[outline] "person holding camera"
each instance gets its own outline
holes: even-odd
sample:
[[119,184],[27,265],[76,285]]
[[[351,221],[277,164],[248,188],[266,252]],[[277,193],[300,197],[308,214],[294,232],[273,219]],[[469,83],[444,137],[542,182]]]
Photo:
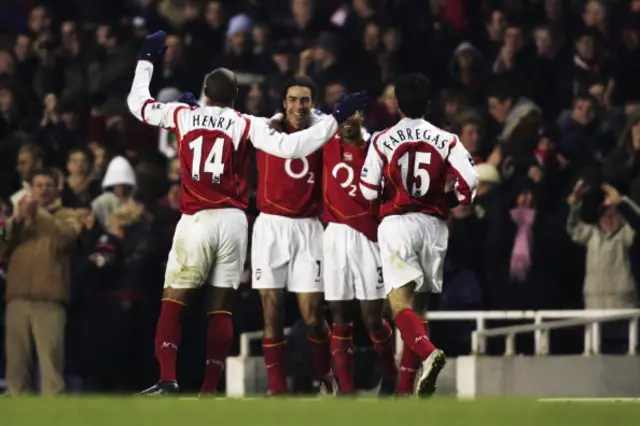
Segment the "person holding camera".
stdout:
[[631,309],[639,307],[638,298],[630,263],[629,249],[633,243],[636,233],[640,228],[640,208],[630,198],[623,196],[612,186],[607,183],[600,185],[605,197],[600,209],[598,223],[589,225],[580,219],[583,195],[590,189],[581,178],[576,184],[568,199],[570,209],[567,224],[567,231],[574,242],[586,247],[586,270],[583,289],[585,309]]

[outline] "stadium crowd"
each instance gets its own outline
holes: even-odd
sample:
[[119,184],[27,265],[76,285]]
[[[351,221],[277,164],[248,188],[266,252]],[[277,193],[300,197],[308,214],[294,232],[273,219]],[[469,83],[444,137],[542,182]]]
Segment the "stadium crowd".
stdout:
[[[436,309],[605,309],[638,307],[640,246],[634,232],[640,224],[640,0],[50,0],[6,0],[0,6],[0,229],[11,218],[44,217],[30,235],[18,239],[3,235],[0,284],[4,287],[4,331],[1,355],[15,359],[11,366],[28,371],[37,352],[42,391],[55,392],[64,386],[56,369],[64,362],[68,388],[103,392],[140,390],[155,379],[153,335],[158,309],[165,263],[179,211],[180,186],[174,134],[142,125],[128,113],[126,102],[141,39],[160,28],[169,32],[167,51],[152,80],[152,93],[161,101],[174,101],[184,92],[201,93],[203,76],[216,66],[234,69],[242,86],[238,110],[266,118],[279,111],[285,81],[296,75],[308,75],[319,88],[315,107],[326,111],[344,92],[365,90],[376,96],[365,116],[368,131],[380,131],[399,120],[392,82],[397,74],[414,70],[428,76],[439,91],[430,108],[430,121],[458,135],[477,162],[480,184],[475,206],[452,209],[444,291],[436,302]],[[250,273],[238,294],[234,318],[236,332],[262,329],[260,299],[250,289]],[[187,336],[181,349],[182,387],[198,388],[203,346]],[[468,326],[445,324],[433,330],[434,339],[452,355],[467,350]],[[204,325],[198,310],[189,311],[185,334],[202,336]],[[294,302],[287,308],[287,324],[297,322]],[[576,339],[568,339],[563,350],[574,351]],[[51,244],[62,249],[50,257]],[[52,227],[51,217],[64,226]]]

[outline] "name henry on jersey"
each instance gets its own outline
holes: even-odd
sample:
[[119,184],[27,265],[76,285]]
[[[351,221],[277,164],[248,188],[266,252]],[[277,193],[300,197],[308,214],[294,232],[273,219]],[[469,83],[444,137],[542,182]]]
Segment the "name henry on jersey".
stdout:
[[212,130],[217,129],[224,130],[227,134],[234,124],[235,120],[222,116],[216,116],[201,114],[194,114],[192,117],[192,124],[193,128],[199,128],[206,127]]
[[431,142],[437,149],[441,150],[452,142],[447,136],[438,131],[434,131],[427,127],[415,127],[413,128],[398,129],[391,133],[387,134],[381,134],[378,143],[391,151],[399,144],[406,141],[416,142],[419,141]]

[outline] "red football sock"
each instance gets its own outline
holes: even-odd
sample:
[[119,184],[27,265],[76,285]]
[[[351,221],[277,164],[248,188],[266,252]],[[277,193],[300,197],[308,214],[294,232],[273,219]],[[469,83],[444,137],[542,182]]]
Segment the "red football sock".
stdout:
[[311,343],[314,355],[314,371],[317,378],[322,380],[331,371],[331,352],[330,348],[331,336],[331,331],[327,324],[326,327],[328,332],[324,337],[306,336],[310,343]]
[[353,329],[351,324],[333,324],[330,347],[333,364],[341,392],[355,392],[354,377],[354,356]]
[[394,346],[393,331],[388,322],[383,321],[383,326],[378,330],[369,334],[370,338],[373,343],[375,349],[380,358],[381,364],[381,373],[383,378],[387,380],[392,380],[396,378],[398,373],[395,358]]
[[[413,388],[417,370],[419,367],[420,359],[411,349],[406,343],[404,343],[401,360],[401,364],[397,388],[397,394],[404,395],[413,393]],[[424,322],[425,333],[428,337],[428,324]]]
[[161,312],[158,320],[155,338],[155,353],[160,369],[160,381],[176,381],[176,373],[177,353],[181,338],[181,319],[182,313],[185,307],[183,303],[169,299],[163,299],[162,302]]
[[285,367],[286,355],[286,343],[283,339],[265,338],[263,341],[263,355],[268,374],[269,388],[270,394],[284,393],[288,392],[288,388],[286,378],[286,371]]
[[403,340],[420,359],[424,360],[436,349],[427,336],[425,330],[424,326],[418,315],[412,309],[406,309],[399,312],[395,318],[396,325],[400,331]]
[[218,383],[225,364],[233,339],[233,325],[231,312],[225,311],[213,311],[208,314],[209,323],[207,335],[205,373],[200,392],[204,394],[213,394],[217,393]]

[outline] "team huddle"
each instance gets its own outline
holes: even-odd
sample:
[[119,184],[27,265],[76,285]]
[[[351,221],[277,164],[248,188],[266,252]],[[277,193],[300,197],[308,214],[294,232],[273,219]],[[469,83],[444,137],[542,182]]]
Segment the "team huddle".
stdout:
[[[128,102],[132,114],[149,125],[167,128],[176,133],[181,172],[181,218],[177,225],[166,268],[164,294],[155,339],[156,357],[160,367],[160,381],[142,394],[157,395],[177,392],[176,362],[181,333],[181,315],[195,289],[210,285],[205,373],[200,394],[214,394],[233,340],[232,309],[233,296],[240,283],[249,250],[253,286],[261,295],[264,318],[263,353],[269,379],[269,395],[285,395],[289,393],[285,369],[286,349],[283,323],[284,289],[295,294],[314,354],[314,373],[327,393],[354,394],[353,300],[359,301],[363,320],[381,362],[382,381],[381,392],[430,396],[435,390],[435,382],[446,361],[442,351],[433,346],[427,335],[426,321],[428,294],[440,292],[448,237],[446,221],[450,204],[473,202],[477,177],[472,159],[455,135],[437,128],[424,119],[431,91],[429,79],[416,73],[399,77],[394,88],[402,118],[397,124],[369,138],[362,125],[362,113],[368,99],[363,92],[344,96],[335,106],[333,114],[319,115],[312,111],[315,89],[312,80],[297,76],[285,88],[282,99],[283,113],[269,119],[242,114],[233,109],[239,88],[233,72],[218,68],[206,76],[201,104],[189,93],[176,103],[157,103],[149,93],[154,61],[164,54],[166,33],[160,32],[148,36],[142,46]],[[250,250],[246,213],[250,190],[250,159],[255,154],[257,161],[258,177],[257,200],[260,213],[254,222]],[[392,329],[383,318],[383,304],[387,298],[395,324],[404,342],[400,369],[395,364]],[[322,304],[327,300],[334,320],[331,326],[323,319]],[[444,191],[451,174],[456,182],[451,192]]]

